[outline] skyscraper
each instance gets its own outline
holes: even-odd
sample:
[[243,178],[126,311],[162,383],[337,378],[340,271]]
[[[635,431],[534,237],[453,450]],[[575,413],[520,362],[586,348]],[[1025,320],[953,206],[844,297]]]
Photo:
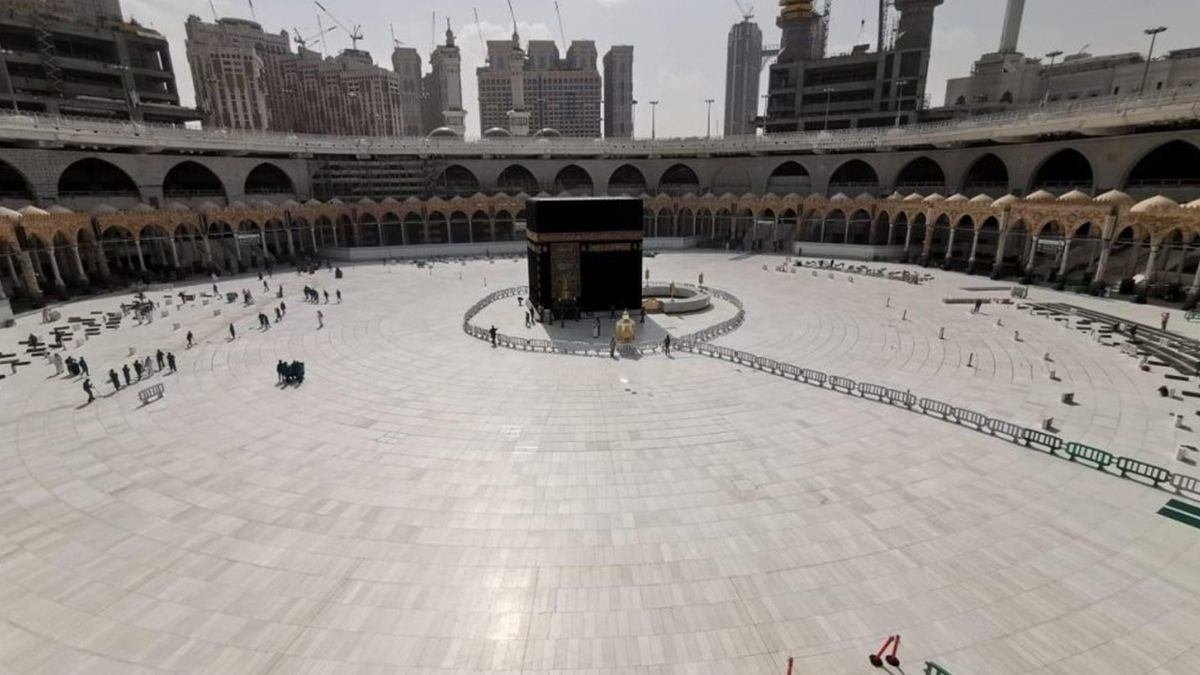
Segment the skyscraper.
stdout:
[[282,99],[283,85],[281,59],[290,54],[290,41],[286,31],[276,34],[265,33],[259,23],[235,18],[224,18],[209,24],[193,14],[185,23],[187,57],[191,68],[197,103],[202,115],[204,124],[224,128],[264,130],[268,129],[291,130]]
[[726,74],[724,132],[726,136],[753,134],[755,130],[754,121],[758,114],[758,104],[762,63],[762,33],[758,26],[748,18],[732,26],[728,38]]
[[528,54],[521,49],[518,35],[514,32],[512,41],[488,41],[489,65],[477,69],[481,132],[497,127],[507,129],[514,135],[525,135],[531,130],[554,129],[564,136],[585,137],[599,137],[601,130],[601,77],[597,67],[597,51],[593,41],[572,41],[565,58],[561,58],[556,44],[552,41],[529,41]]
[[431,72],[425,76],[423,90],[424,99],[423,108],[426,132],[444,126],[453,129],[461,136],[464,132],[465,114],[462,103],[461,68],[461,53],[455,42],[455,36],[447,21],[446,40],[445,44],[435,48],[430,57]]
[[603,58],[604,78],[604,137],[615,138],[629,138],[633,136],[633,46],[617,45],[610,48]]

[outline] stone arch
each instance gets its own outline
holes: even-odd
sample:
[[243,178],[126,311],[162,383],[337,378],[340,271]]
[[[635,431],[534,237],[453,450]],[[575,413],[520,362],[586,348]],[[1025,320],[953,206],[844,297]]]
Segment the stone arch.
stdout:
[[727,240],[732,237],[733,229],[733,216],[731,211],[727,208],[722,207],[714,214],[714,230],[716,234],[716,238],[720,240]]
[[554,194],[564,193],[581,196],[590,196],[594,194],[594,183],[589,173],[577,164],[572,164],[565,167],[558,172],[554,180]]
[[60,197],[90,196],[113,197],[127,197],[140,198],[140,193],[134,180],[122,169],[111,163],[101,159],[91,157],[78,160],[67,167],[59,176],[57,184]]
[[107,268],[112,272],[124,276],[135,276],[140,275],[140,266],[138,261],[136,239],[134,233],[125,227],[117,225],[111,225],[102,229],[100,233],[100,238]]
[[658,192],[674,196],[682,196],[689,193],[700,194],[700,184],[698,176],[694,170],[685,164],[678,163],[669,167],[661,176],[658,183]]
[[880,184],[877,172],[871,165],[860,159],[852,159],[843,163],[832,173],[829,183],[829,192],[834,193],[842,192],[848,194],[862,192],[878,192]]
[[399,246],[404,244],[403,225],[402,221],[398,214],[391,211],[384,212],[380,219],[380,226],[382,233],[382,240],[381,245],[386,246]]
[[477,242],[493,242],[492,223],[488,214],[481,210],[477,210],[471,215],[470,222],[472,241]]
[[432,244],[444,244],[448,243],[449,231],[449,222],[445,214],[437,211],[428,213],[427,239],[425,243]]
[[425,223],[422,217],[419,213],[411,212],[404,216],[402,227],[402,234],[404,241],[408,244],[422,244],[426,243],[425,232]]
[[31,184],[22,172],[8,162],[0,160],[0,200],[14,200],[24,202],[33,202],[35,198]]
[[963,192],[971,196],[983,193],[990,193],[994,197],[1009,193],[1009,174],[1007,164],[994,153],[986,153],[975,160],[968,169],[963,178]]
[[511,195],[522,193],[529,195],[537,195],[540,191],[539,183],[533,173],[523,165],[513,164],[505,168],[499,175],[497,179],[497,188],[499,192]]
[[751,192],[752,186],[750,174],[743,167],[727,163],[720,166],[713,176],[711,190],[718,194],[730,193],[740,195]]
[[495,241],[509,241],[514,239],[515,235],[515,218],[508,210],[501,210],[496,213],[494,220]]
[[1122,184],[1122,189],[1150,188],[1159,191],[1172,189],[1200,187],[1200,148],[1193,144],[1182,140],[1174,140],[1162,144],[1149,151],[1131,165]]
[[943,193],[947,191],[945,173],[940,164],[927,156],[920,156],[906,163],[897,175],[895,187],[898,191],[909,193],[916,192],[926,194]]
[[611,175],[608,182],[608,195],[638,196],[647,192],[647,184],[644,174],[633,165],[626,164],[617,168]]
[[447,197],[460,196],[469,196],[480,192],[480,183],[475,174],[462,165],[455,164],[447,167],[438,174],[433,183],[433,193],[437,196]]
[[369,212],[364,212],[359,215],[358,223],[359,245],[367,247],[376,247],[382,245],[382,238],[381,226],[375,215]]
[[697,237],[713,238],[715,233],[713,215],[712,210],[706,207],[702,207],[697,210],[695,222],[696,232]]
[[811,191],[811,177],[807,169],[797,161],[789,160],[778,165],[770,174],[767,181],[767,192],[779,195],[785,195],[790,193],[805,194]]
[[164,198],[169,200],[218,197],[224,199],[228,196],[221,179],[209,168],[195,161],[185,160],[174,165],[166,174],[163,179],[162,188]]
[[470,241],[471,234],[470,225],[470,221],[466,213],[456,210],[449,216],[449,243],[466,243]]
[[676,222],[677,236],[686,237],[692,237],[696,236],[696,229],[695,216],[693,212],[690,208],[685,207],[678,212],[676,218]]
[[858,209],[853,212],[847,221],[847,230],[846,243],[858,245],[864,245],[869,243],[870,231],[872,219],[870,213],[863,209]]
[[248,174],[244,182],[243,191],[245,195],[266,195],[289,196],[294,197],[296,193],[294,183],[289,175],[275,164],[268,162],[264,162],[255,166]]
[[1091,192],[1094,181],[1094,171],[1090,162],[1082,153],[1072,148],[1065,148],[1050,155],[1041,162],[1034,174],[1032,190],[1045,189],[1054,192],[1064,192],[1077,189],[1087,192]]

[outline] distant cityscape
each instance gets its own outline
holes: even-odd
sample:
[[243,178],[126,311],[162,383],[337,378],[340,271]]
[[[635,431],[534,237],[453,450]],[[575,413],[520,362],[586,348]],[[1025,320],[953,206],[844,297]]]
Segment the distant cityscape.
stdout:
[[[443,43],[434,47],[426,65],[417,49],[395,44],[389,69],[376,64],[371,54],[356,45],[329,56],[311,47],[331,28],[311,36],[268,31],[258,22],[240,18],[186,18],[186,56],[195,91],[195,110],[181,105],[169,44],[163,35],[124,18],[119,0],[9,0],[0,19],[0,61],[7,108],[24,111],[180,125],[197,122],[208,128],[358,136],[466,136],[467,110],[463,100],[462,57],[452,25],[446,24]],[[879,0],[878,32],[872,44],[859,44],[843,55],[827,53],[830,0],[782,0],[775,22],[782,36],[779,45],[767,45],[750,12],[728,34],[723,127],[725,136],[896,126],[996,112],[1015,107],[1194,86],[1200,79],[1200,48],[1171,51],[1155,59],[1153,52],[1104,55],[1051,53],[1040,59],[1018,51],[1024,0],[1008,0],[997,51],[982,54],[968,75],[949,80],[943,105],[931,106],[926,87],[939,0]],[[486,42],[486,64],[476,69],[478,134],[485,138],[521,137],[628,138],[634,136],[634,46],[614,44],[601,59],[594,40],[575,40],[563,46],[549,39],[522,42],[514,23],[511,39]],[[767,95],[760,95],[762,71],[766,70]]]

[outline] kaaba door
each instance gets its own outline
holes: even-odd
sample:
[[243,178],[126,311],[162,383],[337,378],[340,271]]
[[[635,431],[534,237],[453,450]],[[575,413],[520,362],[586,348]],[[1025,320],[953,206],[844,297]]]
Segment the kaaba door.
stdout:
[[581,295],[580,250],[579,244],[573,243],[550,244],[551,288],[552,300],[556,302],[563,302],[573,305],[577,303]]

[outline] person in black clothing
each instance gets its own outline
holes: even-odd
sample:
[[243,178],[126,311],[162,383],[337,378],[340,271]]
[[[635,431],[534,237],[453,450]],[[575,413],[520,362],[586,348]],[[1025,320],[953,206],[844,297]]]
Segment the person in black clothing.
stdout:
[[169,368],[171,372],[176,372],[176,361],[173,353],[167,353],[166,357]]
[[89,378],[85,378],[82,387],[85,392],[88,396],[88,400],[87,403],[89,404],[94,401],[93,387]]
[[194,338],[193,333],[189,330],[186,336],[187,348],[189,349],[193,346],[194,342]]
[[135,360],[133,363],[134,370],[136,374],[137,378],[139,382],[143,379],[143,367],[140,361]]
[[329,295],[327,290],[323,290],[325,304],[329,304]]
[[120,388],[120,383],[119,378],[115,370],[111,369],[108,374],[110,381],[114,388],[114,391],[119,391],[121,387]]
[[285,374],[286,366],[282,359],[277,362],[277,383],[283,383],[285,378]]
[[492,325],[488,332],[490,337],[491,343],[493,347],[497,346],[497,331],[496,326]]
[[335,291],[336,295],[336,299],[338,304],[341,304],[342,300],[342,295],[340,289],[339,289]]
[[128,364],[127,364],[122,367],[122,371],[124,379],[126,386],[131,386],[131,381],[130,370]]
[[229,326],[229,331],[231,338],[231,340],[236,338],[236,331],[234,326],[235,325],[231,323]]
[[669,334],[664,338],[663,345],[665,354],[668,355],[670,354],[671,338]]
[[78,366],[80,370],[85,377],[90,377],[90,372],[86,360],[81,356],[78,361]]
[[286,317],[286,303],[281,301],[280,306],[281,314]]
[[159,371],[163,370],[165,357],[164,352],[159,348],[156,353],[156,361],[157,367]]

